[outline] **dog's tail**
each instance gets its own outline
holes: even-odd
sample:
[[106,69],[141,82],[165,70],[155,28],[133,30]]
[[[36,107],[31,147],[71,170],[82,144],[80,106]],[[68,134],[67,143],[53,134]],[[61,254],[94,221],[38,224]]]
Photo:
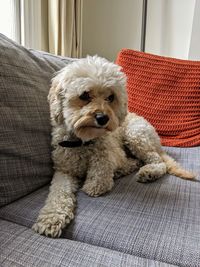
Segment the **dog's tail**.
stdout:
[[161,156],[167,167],[167,172],[170,174],[174,175],[183,179],[194,180],[195,180],[196,176],[192,172],[185,170],[172,158],[164,152],[161,155]]

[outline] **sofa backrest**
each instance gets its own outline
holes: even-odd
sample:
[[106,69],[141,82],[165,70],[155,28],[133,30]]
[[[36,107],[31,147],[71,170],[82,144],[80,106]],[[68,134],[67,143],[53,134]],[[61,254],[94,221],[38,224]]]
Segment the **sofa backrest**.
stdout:
[[51,129],[49,117],[49,109],[47,97],[52,77],[54,73],[70,63],[73,59],[56,56],[46,53],[27,49],[17,44],[0,33],[0,207],[25,195],[50,182],[53,172],[51,157]]

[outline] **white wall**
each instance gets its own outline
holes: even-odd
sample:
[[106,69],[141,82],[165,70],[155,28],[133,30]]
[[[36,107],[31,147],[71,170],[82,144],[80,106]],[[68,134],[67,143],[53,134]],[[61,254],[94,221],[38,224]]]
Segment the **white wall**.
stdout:
[[118,52],[122,48],[130,48],[139,50],[140,46],[141,22],[142,0],[83,0],[83,48],[82,46],[83,56],[85,56],[88,54],[92,55],[97,54],[105,57],[111,60],[115,60]]
[[193,21],[194,12],[195,4],[196,0],[149,0],[148,3],[147,37],[146,42],[146,51],[157,54],[180,58],[187,59],[189,54],[190,43]]
[[[111,60],[115,60],[117,54],[120,49],[124,47],[139,50],[140,46],[142,5],[143,0],[83,0],[83,56],[97,54],[105,57]],[[147,25],[146,48],[146,52],[179,58],[188,59],[190,44],[192,30],[195,2],[200,0],[148,0],[148,16]]]

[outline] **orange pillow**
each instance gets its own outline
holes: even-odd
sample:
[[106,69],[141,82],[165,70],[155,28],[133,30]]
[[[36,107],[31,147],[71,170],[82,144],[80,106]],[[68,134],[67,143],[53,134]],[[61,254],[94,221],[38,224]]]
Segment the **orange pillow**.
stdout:
[[162,144],[168,146],[173,146],[188,147],[200,145],[200,61],[193,61],[176,59],[149,54],[128,49],[123,49],[118,55],[116,63],[120,65],[127,76],[127,89],[129,100],[128,104],[130,112],[134,112],[146,118],[156,129],[161,139]]

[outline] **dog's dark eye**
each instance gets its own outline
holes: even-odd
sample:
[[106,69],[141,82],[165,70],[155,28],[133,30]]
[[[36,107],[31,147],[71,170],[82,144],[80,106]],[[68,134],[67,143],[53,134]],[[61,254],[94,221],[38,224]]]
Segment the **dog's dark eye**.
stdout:
[[107,101],[111,103],[113,102],[115,97],[114,94],[112,94],[106,98]]
[[84,93],[79,96],[80,99],[84,101],[90,101],[91,99],[91,98],[88,92],[85,91]]

